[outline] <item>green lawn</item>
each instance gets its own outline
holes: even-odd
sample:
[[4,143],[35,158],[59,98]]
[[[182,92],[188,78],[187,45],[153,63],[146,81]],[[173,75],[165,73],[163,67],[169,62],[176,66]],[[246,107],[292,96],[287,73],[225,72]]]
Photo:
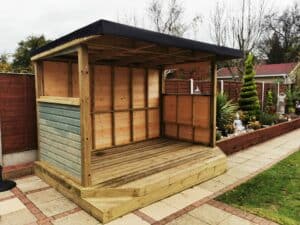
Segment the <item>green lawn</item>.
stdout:
[[300,225],[300,150],[292,155],[275,165],[271,168],[255,177],[247,182],[217,198],[220,201],[249,212],[276,222],[281,224],[290,225]]

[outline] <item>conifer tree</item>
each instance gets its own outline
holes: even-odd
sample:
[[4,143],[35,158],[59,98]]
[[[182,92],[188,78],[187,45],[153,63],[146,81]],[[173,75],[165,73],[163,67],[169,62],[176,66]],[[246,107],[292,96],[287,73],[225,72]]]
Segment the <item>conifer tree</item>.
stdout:
[[245,72],[243,76],[243,85],[240,92],[239,105],[241,110],[243,110],[249,118],[258,115],[260,107],[256,88],[255,79],[255,72],[253,66],[253,55],[249,53],[245,62]]

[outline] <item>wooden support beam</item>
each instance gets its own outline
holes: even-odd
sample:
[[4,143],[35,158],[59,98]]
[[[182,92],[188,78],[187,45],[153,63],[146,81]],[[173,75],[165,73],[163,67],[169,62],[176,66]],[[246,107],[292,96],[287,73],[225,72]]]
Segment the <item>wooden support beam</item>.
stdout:
[[[144,83],[145,91],[145,107],[148,108],[149,106],[149,90],[148,88],[149,71],[148,69],[144,69],[146,70]],[[146,139],[150,138],[149,137],[149,116],[148,114],[149,110],[147,110],[149,109],[145,110],[145,119]]]
[[91,185],[91,170],[90,166],[91,162],[92,138],[91,119],[91,115],[90,108],[91,110],[90,91],[90,73],[88,53],[88,49],[86,45],[81,45],[78,50],[78,56],[79,78],[80,103],[80,114],[81,136],[81,146],[82,150],[81,154],[82,160],[81,159],[82,172],[81,170],[82,178],[82,186],[86,187]]
[[[90,93],[91,103],[90,110],[91,112],[95,111],[95,80],[95,66],[90,64]],[[92,149],[94,149],[96,144],[95,133],[95,115],[91,115],[91,120],[92,138]]]
[[163,99],[164,87],[163,89],[164,83],[164,78],[163,76],[164,70],[165,69],[161,68],[159,74],[159,104],[160,120],[160,136],[163,136],[164,135],[164,131],[163,114]]
[[111,117],[112,115],[111,122],[111,128],[112,142],[112,146],[115,146],[115,67],[113,66],[111,66],[111,102],[112,100],[111,107]]
[[[133,107],[133,70],[131,66],[129,69],[129,108],[132,109]],[[133,114],[133,110],[130,110],[130,141],[133,142],[134,140],[134,127]]]
[[217,70],[216,61],[214,57],[211,61],[210,69],[211,77],[211,89],[210,108],[210,126],[211,130],[210,141],[210,145],[211,147],[215,147],[216,145],[216,104],[217,86]]
[[36,102],[36,110],[37,128],[37,160],[40,160],[40,142],[39,127],[38,123],[39,119],[38,104],[37,100],[42,94],[43,96],[43,85],[42,81],[43,73],[43,63],[40,61],[36,61],[34,62],[33,63],[34,67],[35,79],[35,84]]

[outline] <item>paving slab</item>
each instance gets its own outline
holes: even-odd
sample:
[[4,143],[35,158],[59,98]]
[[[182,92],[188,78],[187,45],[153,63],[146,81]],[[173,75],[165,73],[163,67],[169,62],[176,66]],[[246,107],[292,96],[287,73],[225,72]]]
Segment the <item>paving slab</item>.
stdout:
[[51,222],[55,225],[101,225],[101,223],[91,216],[85,212],[84,211],[81,211],[74,213],[53,221]]

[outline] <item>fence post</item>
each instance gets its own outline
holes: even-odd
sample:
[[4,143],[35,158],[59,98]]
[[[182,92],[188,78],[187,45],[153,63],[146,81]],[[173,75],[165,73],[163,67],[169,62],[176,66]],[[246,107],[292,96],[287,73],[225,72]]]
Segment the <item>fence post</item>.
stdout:
[[265,83],[266,82],[262,81],[262,87],[261,91],[262,89],[261,98],[261,108],[263,111],[264,105],[264,99],[265,87]]

